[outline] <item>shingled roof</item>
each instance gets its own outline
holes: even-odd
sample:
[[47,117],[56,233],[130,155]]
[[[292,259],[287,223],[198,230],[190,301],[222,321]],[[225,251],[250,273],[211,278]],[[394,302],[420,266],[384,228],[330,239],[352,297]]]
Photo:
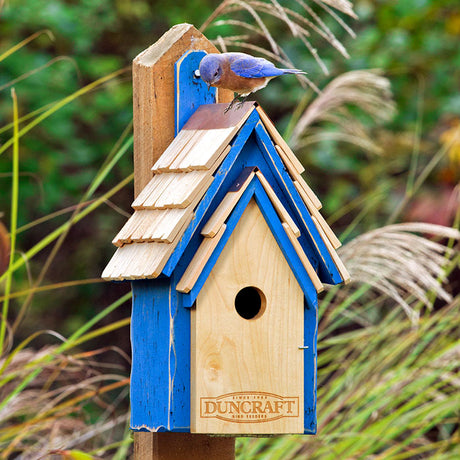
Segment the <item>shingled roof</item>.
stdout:
[[[255,167],[249,168],[243,184],[239,184],[238,193],[228,191],[207,222],[200,222],[205,212],[198,206],[205,207],[203,202],[213,187],[217,189],[223,179],[220,167],[231,151],[236,148],[236,143],[249,118],[252,124],[248,131],[257,125],[268,133],[269,139],[290,179],[306,208],[317,231],[342,281],[347,281],[349,276],[335,251],[341,244],[320,214],[321,203],[301,176],[304,169],[262,109],[251,101],[224,114],[223,104],[212,104],[200,106],[152,168],[154,176],[132,204],[134,212],[112,242],[118,248],[101,277],[113,280],[156,278],[164,272],[169,275],[182,254],[189,239],[199,226],[203,240],[197,253],[177,289],[188,293],[199,274],[196,267],[202,267],[213,251],[225,228],[225,222],[237,203],[247,185],[256,177],[276,211],[296,251],[303,262],[308,263],[308,258],[297,240],[301,232],[296,224],[295,219],[283,205],[262,172]],[[308,272],[317,290],[321,290],[322,284],[311,265]]]

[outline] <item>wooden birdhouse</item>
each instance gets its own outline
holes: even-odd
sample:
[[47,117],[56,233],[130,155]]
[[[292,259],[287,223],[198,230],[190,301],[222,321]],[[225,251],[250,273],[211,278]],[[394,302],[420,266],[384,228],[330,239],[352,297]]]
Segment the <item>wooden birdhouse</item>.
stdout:
[[226,434],[316,433],[316,361],[317,295],[325,284],[336,284],[348,281],[348,273],[335,252],[340,243],[320,214],[321,204],[302,176],[304,169],[261,107],[250,101],[225,113],[226,103],[212,103],[216,96],[194,75],[204,50],[185,53],[175,64],[176,105],[175,112],[176,135],[156,161],[147,168],[152,177],[140,188],[132,205],[134,212],[113,241],[118,249],[102,274],[107,280],[132,280],[133,302],[131,333],[133,359],[131,382],[131,426],[133,430]]

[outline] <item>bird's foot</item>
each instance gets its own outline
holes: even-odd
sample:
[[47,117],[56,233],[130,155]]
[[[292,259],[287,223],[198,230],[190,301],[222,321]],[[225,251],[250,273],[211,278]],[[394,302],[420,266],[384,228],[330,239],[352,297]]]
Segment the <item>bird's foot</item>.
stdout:
[[240,101],[235,105],[235,109],[241,109],[243,106],[245,102],[245,99],[244,99]]
[[232,107],[234,105],[232,101],[225,109],[224,112],[225,115]]
[[246,101],[246,97],[245,97],[241,99],[240,98],[239,96],[236,96],[230,103],[223,112],[226,113],[234,106],[235,106],[235,109],[239,109],[243,106],[245,101]]

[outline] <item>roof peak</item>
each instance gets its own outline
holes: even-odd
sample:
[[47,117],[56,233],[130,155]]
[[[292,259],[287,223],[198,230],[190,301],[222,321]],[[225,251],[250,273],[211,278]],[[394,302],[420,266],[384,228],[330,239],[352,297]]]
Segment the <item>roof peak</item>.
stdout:
[[266,222],[298,281],[307,298],[316,298],[311,293],[323,291],[323,285],[297,238],[301,235],[299,229],[273,191],[261,172],[256,168],[248,167],[243,170],[236,182],[237,186],[228,191],[225,197],[205,224],[201,231],[203,238],[201,243],[176,287],[177,290],[186,294],[184,298],[184,306],[191,307],[219,256],[223,248],[233,232],[251,200],[255,200]]
[[[154,176],[133,203],[134,213],[112,242],[119,248],[101,276],[108,279],[131,279],[154,278],[162,274],[170,276],[197,230],[203,229],[203,218],[209,219],[209,209],[218,207],[231,186],[235,179],[226,179],[253,132],[260,150],[253,166],[262,161],[270,179],[265,179],[262,172],[252,171],[264,185],[264,189],[275,187],[269,194],[272,204],[281,198],[289,208],[289,212],[284,208],[286,217],[284,222],[289,224],[296,235],[299,230],[298,225],[302,224],[302,244],[312,244],[322,265],[322,278],[324,282],[335,283],[348,279],[348,275],[335,252],[340,243],[318,211],[322,205],[301,176],[304,169],[262,109],[253,103],[245,103],[242,108],[223,113],[223,104],[212,104],[200,106],[154,166]],[[133,264],[133,260],[139,257],[143,250],[149,254],[147,262]],[[240,159],[238,168],[239,172],[247,164],[246,160]],[[277,197],[276,193],[282,193],[283,197]],[[300,219],[297,226],[294,219]],[[230,176],[236,178],[234,171]],[[274,180],[278,183],[269,185]]]

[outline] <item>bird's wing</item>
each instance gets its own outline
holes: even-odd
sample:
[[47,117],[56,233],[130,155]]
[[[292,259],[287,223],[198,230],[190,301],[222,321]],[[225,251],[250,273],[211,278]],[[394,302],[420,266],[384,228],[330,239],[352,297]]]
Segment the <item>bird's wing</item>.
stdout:
[[274,64],[263,58],[257,58],[241,53],[235,53],[235,56],[231,60],[230,66],[231,70],[241,77],[252,78],[274,77],[283,74],[283,70],[276,68]]

